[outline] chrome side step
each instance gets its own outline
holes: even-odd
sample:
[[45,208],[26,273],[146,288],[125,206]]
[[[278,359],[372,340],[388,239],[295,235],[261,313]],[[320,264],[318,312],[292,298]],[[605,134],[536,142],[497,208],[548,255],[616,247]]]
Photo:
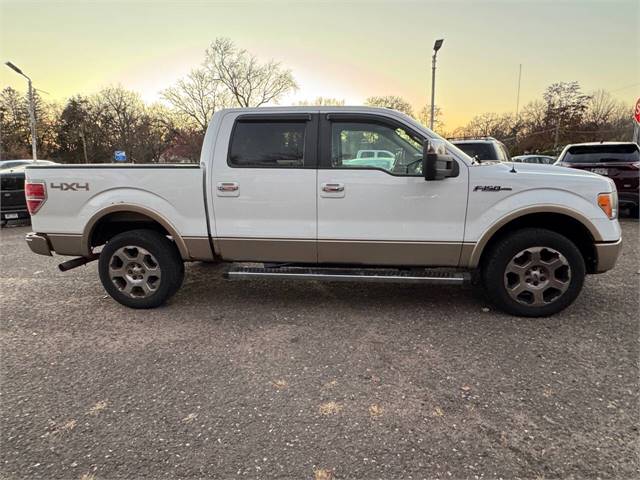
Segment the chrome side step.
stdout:
[[469,273],[465,272],[443,271],[435,269],[421,269],[401,270],[393,269],[339,268],[303,267],[250,267],[234,266],[224,273],[224,278],[229,280],[240,279],[248,279],[271,278],[325,281],[351,281],[374,282],[393,282],[456,285],[461,285],[470,282],[471,277]]

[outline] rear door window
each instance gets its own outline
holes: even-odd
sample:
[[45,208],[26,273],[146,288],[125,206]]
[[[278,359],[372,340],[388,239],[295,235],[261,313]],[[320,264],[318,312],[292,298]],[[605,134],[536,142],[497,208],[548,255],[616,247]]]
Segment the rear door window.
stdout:
[[305,140],[307,121],[239,121],[235,126],[232,136],[229,153],[228,162],[230,167],[259,168],[302,168],[305,164]]

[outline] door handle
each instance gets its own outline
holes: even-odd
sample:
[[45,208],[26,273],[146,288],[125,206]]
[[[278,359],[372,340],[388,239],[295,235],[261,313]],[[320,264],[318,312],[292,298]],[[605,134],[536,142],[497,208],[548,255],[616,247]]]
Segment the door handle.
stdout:
[[322,190],[327,193],[334,193],[343,192],[344,190],[344,184],[338,183],[325,183],[323,184],[322,185]]
[[218,191],[223,192],[233,192],[238,191],[239,187],[238,183],[234,182],[218,182],[217,187]]

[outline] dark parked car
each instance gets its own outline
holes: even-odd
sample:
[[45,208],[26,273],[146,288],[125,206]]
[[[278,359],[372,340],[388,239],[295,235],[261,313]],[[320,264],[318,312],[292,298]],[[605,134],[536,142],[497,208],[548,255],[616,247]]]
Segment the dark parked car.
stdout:
[[25,174],[25,166],[0,170],[0,223],[3,227],[9,220],[29,219],[30,217],[27,208],[24,190]]
[[0,223],[3,227],[10,220],[21,220],[30,219],[26,204],[26,200],[24,191],[25,173],[25,168],[35,162],[39,164],[52,164],[56,163],[48,160],[29,160],[6,160],[0,161]]
[[555,165],[583,169],[609,177],[615,182],[618,193],[620,208],[630,208],[633,216],[638,218],[640,201],[639,188],[640,166],[640,147],[634,142],[601,142],[599,143],[592,143],[574,144],[566,146],[560,155]]
[[449,140],[457,147],[471,157],[481,162],[506,162],[510,160],[510,156],[506,147],[502,142],[492,137],[482,137],[478,138],[450,138]]
[[545,164],[554,164],[557,158],[553,157],[544,155],[532,154],[527,154],[525,155],[521,155],[512,157],[512,162],[522,163]]

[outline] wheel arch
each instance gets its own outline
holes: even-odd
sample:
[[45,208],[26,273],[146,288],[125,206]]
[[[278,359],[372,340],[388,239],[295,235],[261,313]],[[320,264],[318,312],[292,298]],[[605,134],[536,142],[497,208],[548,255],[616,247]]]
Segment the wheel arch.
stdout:
[[83,232],[81,248],[83,252],[90,253],[92,247],[103,244],[115,235],[124,231],[140,228],[141,223],[152,230],[171,236],[183,260],[189,259],[189,251],[184,240],[170,221],[154,210],[134,204],[116,204],[102,209],[93,215],[86,224]]
[[536,206],[519,210],[503,217],[492,225],[488,230],[484,232],[479,241],[474,245],[470,245],[463,249],[463,257],[460,263],[470,268],[476,268],[481,265],[486,253],[490,250],[492,245],[507,234],[520,229],[530,227],[547,229],[563,235],[570,239],[579,249],[585,261],[588,273],[595,273],[597,265],[597,255],[595,243],[603,240],[596,226],[587,218],[575,210],[569,208],[550,205],[543,207]]

